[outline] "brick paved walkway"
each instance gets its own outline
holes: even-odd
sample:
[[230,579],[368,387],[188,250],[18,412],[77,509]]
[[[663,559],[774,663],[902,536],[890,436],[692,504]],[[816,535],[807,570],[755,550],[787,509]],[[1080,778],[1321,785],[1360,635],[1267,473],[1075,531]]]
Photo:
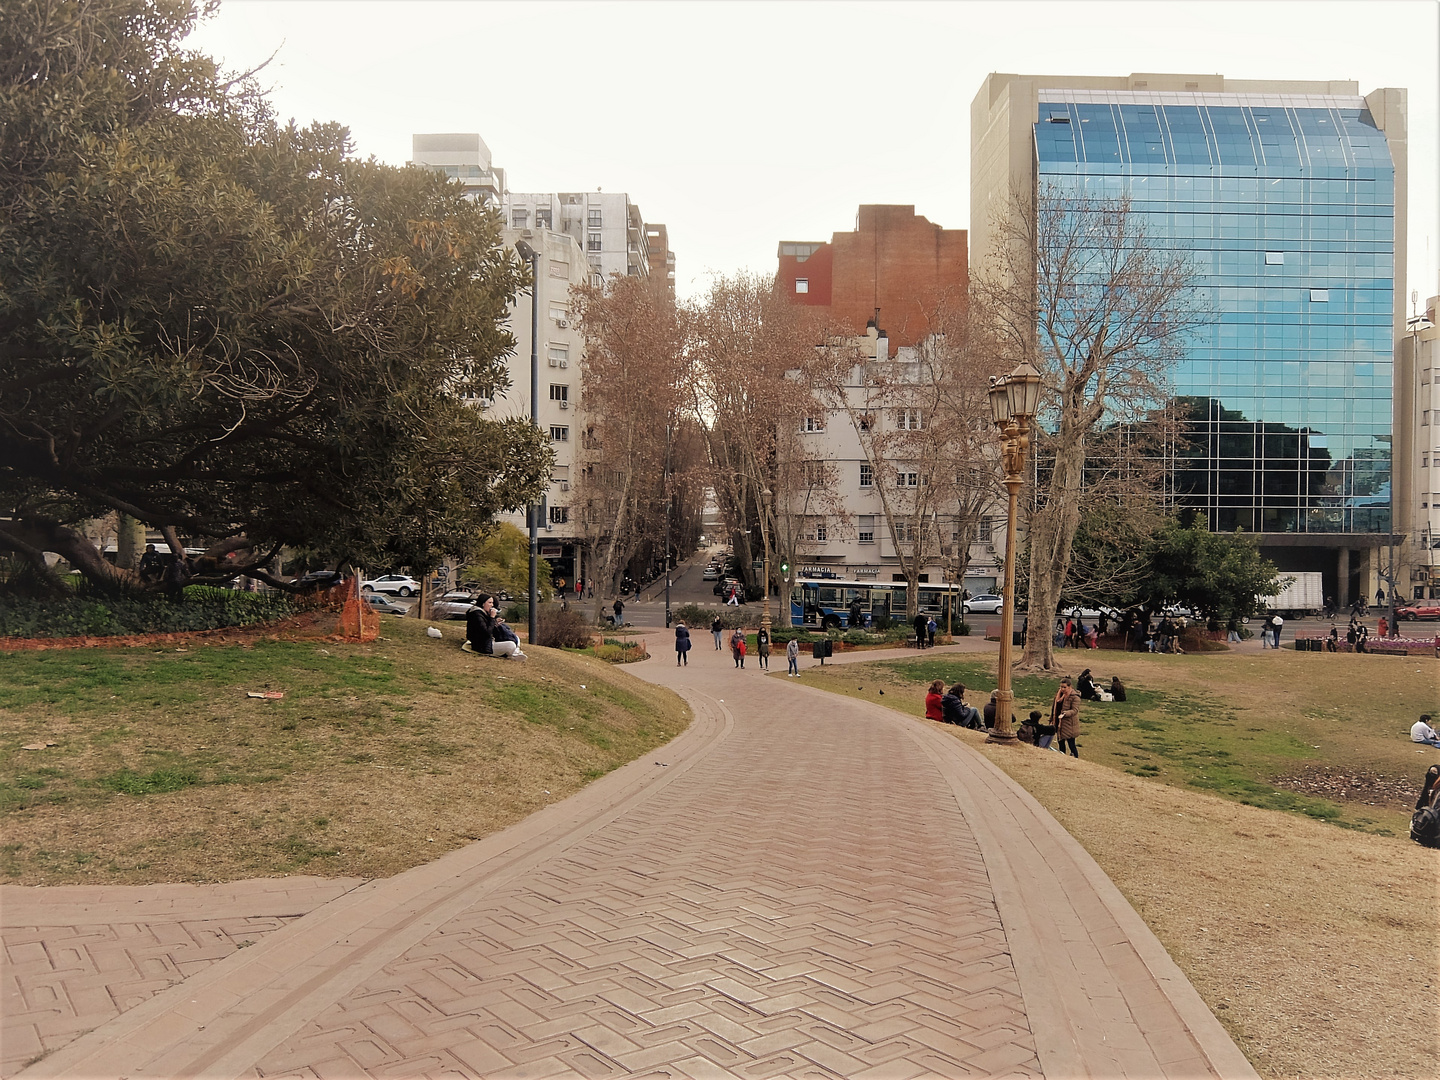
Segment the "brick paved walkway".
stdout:
[[682,738],[506,831],[392,879],[357,886],[115,1017],[24,1070],[24,1076],[583,1076],[896,1077],[981,1075],[1250,1076],[1254,1073],[1134,912],[1086,855],[1025,792],[943,730],[730,664],[728,654],[697,649],[689,669],[670,668],[657,638],[656,660],[631,670],[684,692],[698,717]]

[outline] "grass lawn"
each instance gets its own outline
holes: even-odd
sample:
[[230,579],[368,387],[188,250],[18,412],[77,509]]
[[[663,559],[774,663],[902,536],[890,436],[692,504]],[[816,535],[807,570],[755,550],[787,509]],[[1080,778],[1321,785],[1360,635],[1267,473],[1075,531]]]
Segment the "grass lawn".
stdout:
[[[370,644],[267,640],[180,648],[94,648],[0,653],[0,881],[14,884],[209,882],[301,872],[329,876],[386,877],[507,826],[680,733],[689,719],[680,699],[595,659],[536,648],[526,664],[482,659],[458,651],[464,629],[446,625],[444,641],[429,639],[419,621],[385,619],[380,640]],[[251,692],[282,691],[283,700],[247,698]]]
[[[1088,760],[1188,790],[1209,792],[1254,806],[1302,813],[1343,827],[1403,838],[1408,835],[1409,815],[1425,769],[1438,755],[1409,741],[1408,728],[1423,711],[1440,715],[1440,664],[1432,658],[1397,658],[1347,654],[1279,653],[1170,656],[1093,651],[1063,655],[1073,674],[1090,664],[1097,682],[1118,674],[1128,691],[1126,703],[1082,702],[1080,752]],[[994,659],[951,655],[830,669],[805,671],[818,684],[922,716],[925,687],[934,679],[968,686],[967,700],[980,708],[995,684]],[[1032,708],[1047,714],[1060,676],[1015,678],[1015,715],[1022,720]]]
[[[1408,817],[1425,768],[1440,759],[1440,751],[1408,743],[1408,726],[1421,711],[1438,712],[1437,661],[1368,656],[1282,653],[1141,656],[1093,652],[1063,657],[1073,672],[1090,663],[1097,676],[1118,674],[1131,690],[1127,704],[1083,703],[1079,761],[1030,747],[986,744],[983,733],[945,728],[994,762],[1041,802],[1090,853],[1143,917],[1261,1074],[1267,1077],[1433,1077],[1440,1054],[1434,1004],[1439,983],[1440,927],[1436,918],[1440,855],[1408,841]],[[994,685],[994,659],[944,656],[805,669],[805,682],[922,717],[924,688],[935,678],[972,687],[966,698],[981,705]],[[1017,680],[1016,713],[1047,707],[1059,677]]]

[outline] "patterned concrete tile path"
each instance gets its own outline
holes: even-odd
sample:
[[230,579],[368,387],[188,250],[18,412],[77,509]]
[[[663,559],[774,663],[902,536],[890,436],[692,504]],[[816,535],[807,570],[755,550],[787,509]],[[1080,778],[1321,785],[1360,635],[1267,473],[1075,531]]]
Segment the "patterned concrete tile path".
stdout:
[[658,659],[639,670],[690,699],[698,718],[682,738],[507,831],[387,881],[366,883],[127,1011],[26,1069],[24,1076],[741,1076],[1251,1076],[1255,1074],[1113,885],[1036,803],[955,739],[915,721],[731,665],[727,656],[702,649],[678,672]]

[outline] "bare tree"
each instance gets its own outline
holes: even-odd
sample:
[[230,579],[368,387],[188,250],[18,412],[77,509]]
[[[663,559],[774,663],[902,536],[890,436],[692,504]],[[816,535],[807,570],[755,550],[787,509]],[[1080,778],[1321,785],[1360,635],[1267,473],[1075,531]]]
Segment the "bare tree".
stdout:
[[583,411],[579,481],[575,503],[580,512],[580,528],[594,561],[596,621],[607,596],[617,592],[621,577],[638,551],[663,532],[666,501],[667,457],[680,417],[682,377],[681,315],[661,292],[640,279],[614,276],[603,286],[587,285],[574,288],[571,298],[587,343],[580,404]]
[[1033,441],[1045,482],[1037,486],[1028,532],[1030,621],[1021,667],[1054,669],[1050,623],[1067,577],[1091,460],[1089,445],[1102,427],[1140,420],[1164,398],[1167,377],[1188,332],[1204,318],[1191,296],[1195,273],[1189,256],[1165,248],[1147,234],[1142,217],[1125,197],[1109,200],[1042,186],[1033,206],[1017,197],[997,219],[993,260],[973,282],[973,298],[1007,364],[1029,360],[1043,373],[1046,394]]
[[[799,433],[809,419],[821,413],[803,373],[812,361],[815,332],[807,313],[775,290],[773,278],[743,273],[714,279],[708,294],[690,309],[688,354],[690,405],[706,439],[714,491],[736,546],[737,563],[747,572],[757,554],[770,558],[772,579],[782,559],[794,566],[798,556],[817,543],[814,520],[835,511],[832,470],[825,461],[807,455]],[[751,522],[759,526],[761,551],[752,549]]]

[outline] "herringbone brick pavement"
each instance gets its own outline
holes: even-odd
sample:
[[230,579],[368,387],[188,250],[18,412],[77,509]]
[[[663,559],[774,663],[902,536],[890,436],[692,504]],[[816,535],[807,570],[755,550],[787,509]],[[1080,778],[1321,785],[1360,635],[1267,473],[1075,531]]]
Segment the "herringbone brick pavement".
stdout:
[[6,886],[0,894],[4,910],[3,953],[0,957],[0,1076],[10,1077],[32,1060],[59,1047],[240,949],[253,945],[271,933],[358,883],[354,878],[336,882],[298,879],[292,881],[206,887],[170,886],[148,891],[138,904],[124,888],[67,887],[26,890]]
[[891,1077],[1039,1074],[1038,1062],[1000,920],[975,840],[938,773],[917,746],[839,703],[824,716],[769,715],[746,722],[660,798],[644,803],[514,884],[454,918],[261,1059],[257,1075],[677,1076],[838,1076]]

